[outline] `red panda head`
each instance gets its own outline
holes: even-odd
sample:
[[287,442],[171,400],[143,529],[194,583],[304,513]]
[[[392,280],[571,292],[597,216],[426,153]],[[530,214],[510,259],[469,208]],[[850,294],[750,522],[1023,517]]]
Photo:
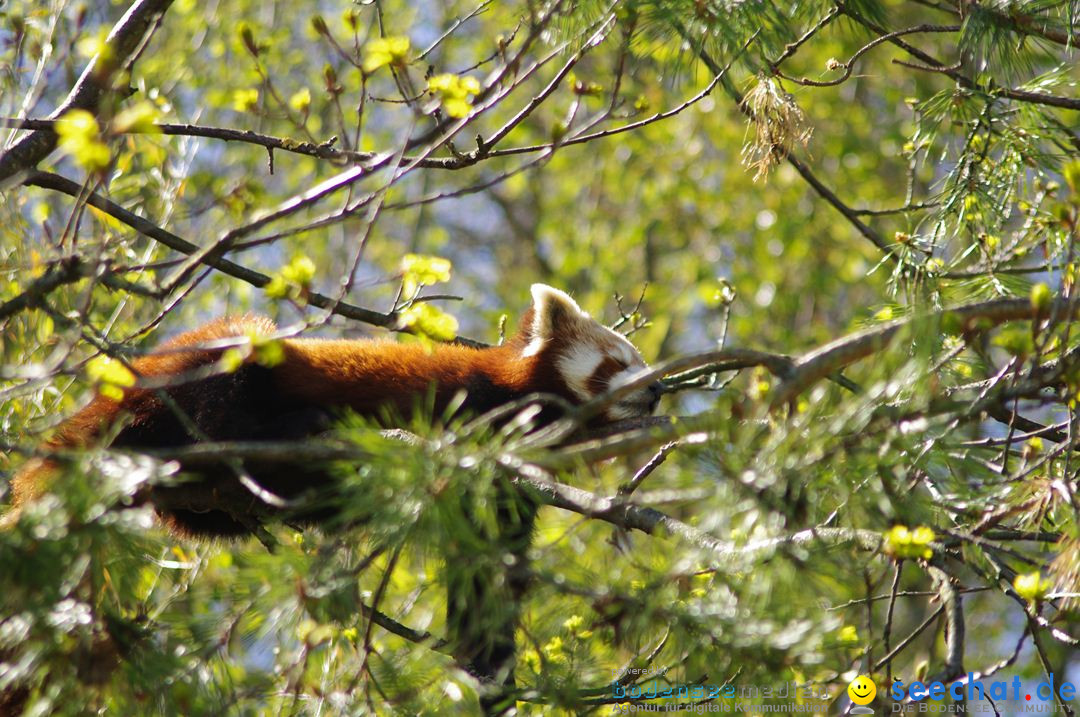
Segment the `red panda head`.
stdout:
[[[577,403],[583,403],[611,389],[621,385],[648,369],[648,365],[634,346],[625,337],[602,325],[581,309],[568,294],[542,283],[531,286],[533,305],[523,319],[520,336],[524,343],[522,357],[536,356],[552,369],[562,391]],[[602,417],[610,421],[649,415],[655,410],[660,394],[659,386],[655,384],[631,393],[608,407]]]

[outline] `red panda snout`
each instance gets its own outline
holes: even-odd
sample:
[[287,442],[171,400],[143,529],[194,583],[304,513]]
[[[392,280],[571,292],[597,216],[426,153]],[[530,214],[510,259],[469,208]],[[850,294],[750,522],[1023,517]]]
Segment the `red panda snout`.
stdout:
[[[609,420],[620,420],[651,415],[655,412],[663,392],[662,384],[658,381],[649,384],[637,390],[617,401],[607,409],[606,414]],[[648,366],[628,368],[614,375],[609,382],[608,390],[616,389],[636,379],[649,370]]]
[[[622,335],[602,325],[585,312],[566,293],[540,284],[532,286],[534,304],[523,356],[537,355],[552,363],[558,377],[576,401],[583,403],[636,379],[648,366],[636,348]],[[603,414],[606,420],[613,421],[648,415],[655,410],[660,393],[659,385],[639,389],[613,403]]]
[[[100,395],[62,424],[46,445],[50,449],[83,447],[103,438],[110,426],[118,425],[110,442],[117,448],[182,448],[201,441],[264,441],[297,440],[324,432],[344,409],[397,428],[429,403],[437,416],[449,408],[481,415],[534,393],[549,393],[579,405],[632,380],[648,367],[629,340],[592,319],[567,294],[546,285],[532,286],[533,306],[525,315],[519,334],[503,346],[481,349],[447,344],[429,351],[422,345],[368,340],[281,339],[282,361],[265,367],[252,354],[241,366],[223,370],[221,341],[251,335],[274,335],[277,327],[267,319],[250,316],[221,319],[176,336],[155,352],[132,361],[133,373],[142,380],[151,379],[158,387],[131,387],[119,401]],[[184,491],[202,491],[198,510],[170,507],[170,486],[150,486],[147,497],[180,533],[236,536],[250,532],[249,524],[230,513],[232,506],[206,510],[203,505],[219,505],[219,492],[238,483],[230,468],[181,466],[197,480],[185,484]],[[251,478],[270,493],[291,501],[331,485],[335,477],[316,465],[261,465],[254,461],[247,468]],[[56,463],[46,458],[29,463],[13,479],[15,509],[45,492],[58,471]],[[659,390],[646,386],[614,401],[596,420],[607,422],[648,415],[655,409]],[[323,520],[322,507],[288,512],[301,523]],[[9,525],[16,519],[12,513],[4,519]],[[537,420],[554,420],[555,413]]]

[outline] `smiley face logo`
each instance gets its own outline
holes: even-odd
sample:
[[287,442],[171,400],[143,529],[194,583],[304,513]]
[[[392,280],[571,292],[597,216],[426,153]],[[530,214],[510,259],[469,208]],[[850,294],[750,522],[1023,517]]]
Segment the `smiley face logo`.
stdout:
[[849,684],[847,691],[851,701],[858,705],[866,705],[870,703],[876,695],[876,685],[870,677],[865,675],[860,675]]

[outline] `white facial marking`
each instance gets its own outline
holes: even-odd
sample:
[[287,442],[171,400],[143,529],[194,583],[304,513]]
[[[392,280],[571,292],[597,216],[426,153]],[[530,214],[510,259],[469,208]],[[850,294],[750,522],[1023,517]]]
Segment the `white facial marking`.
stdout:
[[[618,372],[611,377],[609,381],[609,389],[614,389],[631,381],[647,371],[647,368],[641,365],[631,366]],[[629,399],[634,397],[637,392],[627,397]]]
[[[581,401],[588,401],[603,391],[624,385],[649,368],[633,344],[622,335],[600,324],[583,311],[569,295],[550,286],[535,283],[531,288],[534,312],[529,330],[530,338],[522,352],[523,357],[537,356],[550,348],[554,351],[555,369],[569,390]],[[623,398],[607,408],[605,413],[609,421],[648,415],[655,403],[655,395],[647,386]],[[590,381],[605,360],[613,360],[624,367],[612,375],[602,386]]]
[[[606,412],[610,420],[615,420],[650,415],[654,406],[655,395],[645,386],[627,395],[609,407]],[[609,382],[609,389],[614,389],[633,381],[650,369],[638,356],[636,364],[613,375]]]
[[646,412],[640,408],[622,403],[617,403],[607,408],[605,413],[609,419],[614,421],[638,417],[646,414]]
[[522,356],[527,357],[537,355],[543,348],[547,341],[543,337],[537,336],[528,343],[522,353]]
[[557,368],[569,388],[582,400],[587,400],[592,397],[587,384],[589,379],[603,360],[605,356],[595,347],[587,344],[573,346],[564,354],[557,359]]

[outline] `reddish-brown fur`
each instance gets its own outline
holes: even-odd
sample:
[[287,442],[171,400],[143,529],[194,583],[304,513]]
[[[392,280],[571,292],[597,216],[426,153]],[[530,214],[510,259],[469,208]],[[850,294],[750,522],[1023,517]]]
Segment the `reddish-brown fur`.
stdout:
[[[136,359],[132,364],[135,375],[143,378],[177,376],[217,360],[222,350],[176,351],[183,348],[243,336],[248,327],[262,335],[275,331],[274,323],[263,317],[245,316],[223,318],[191,331],[179,335],[163,343],[156,354]],[[156,409],[158,404],[154,392],[136,388],[126,389],[124,399],[120,402],[98,395],[86,406],[61,424],[54,435],[45,444],[50,449],[80,447],[88,444],[123,413],[136,417]],[[45,483],[55,467],[50,460],[34,459],[12,480],[13,504],[17,506],[40,495],[46,488]]]
[[617,359],[610,357],[606,357],[600,363],[589,378],[587,384],[591,392],[598,395],[608,388],[608,383],[612,376],[625,368]]
[[[92,443],[110,426],[124,422],[113,445],[150,448],[183,446],[202,440],[266,440],[297,439],[327,428],[335,414],[345,407],[365,416],[407,418],[425,397],[433,396],[435,416],[439,416],[459,393],[467,394],[462,410],[481,413],[533,392],[554,393],[573,403],[578,401],[554,370],[553,355],[561,349],[558,333],[535,355],[522,356],[524,346],[530,341],[533,309],[523,316],[521,332],[503,346],[485,349],[451,345],[433,348],[385,341],[283,339],[284,361],[269,369],[249,360],[233,374],[211,370],[223,353],[225,340],[253,333],[268,335],[276,330],[271,321],[258,317],[225,318],[182,334],[163,344],[156,353],[133,361],[132,367],[139,380],[119,402],[98,394],[90,404],[63,423],[46,445],[52,449],[78,447]],[[249,468],[253,476],[274,493],[290,498],[330,480],[314,471]],[[247,531],[224,512],[169,511],[167,517],[175,528],[195,534],[228,535]],[[15,508],[45,492],[57,466],[46,458],[32,461],[12,480]],[[227,471],[199,472],[211,491],[216,481],[235,480]],[[146,383],[170,377],[165,388],[145,388]],[[169,403],[182,409],[188,420],[180,421]],[[199,435],[191,435],[191,423],[198,427]],[[162,401],[162,391],[171,401]]]
[[[62,424],[45,446],[52,449],[75,448],[111,437],[113,446],[146,449],[180,447],[203,441],[295,440],[324,431],[344,408],[394,425],[420,407],[442,417],[458,394],[466,396],[459,410],[479,414],[532,393],[552,393],[573,404],[606,391],[612,378],[645,364],[626,340],[596,323],[566,294],[542,285],[532,286],[534,306],[523,316],[519,333],[503,346],[483,350],[447,345],[430,350],[420,345],[373,341],[282,340],[284,360],[269,368],[251,358],[229,373],[218,364],[230,340],[250,334],[267,335],[277,330],[267,318],[245,317],[218,320],[165,342],[156,353],[133,361],[137,381],[118,401],[100,395]],[[496,499],[501,544],[515,556],[514,566],[447,573],[447,627],[455,657],[462,666],[486,680],[502,679],[512,686],[516,606],[524,590],[526,557],[536,506],[532,499],[515,495],[513,486],[503,486]],[[236,466],[181,465],[197,480],[179,485],[152,484],[136,498],[152,503],[175,530],[196,535],[228,536],[250,533],[258,522],[251,508],[264,496],[237,478]],[[331,488],[333,478],[319,465],[246,461],[242,468],[263,490],[291,501],[311,489]],[[22,506],[47,490],[59,467],[47,458],[30,462],[13,480],[14,508],[0,523],[13,525]],[[295,501],[286,516],[301,521],[315,521],[341,511],[329,489],[309,500]],[[643,390],[627,398],[617,413],[596,418],[601,421],[653,409],[660,391]],[[498,618],[506,628],[492,632],[489,614],[477,624],[475,605],[486,606],[501,599],[509,608]],[[0,694],[0,711],[24,701],[28,692],[19,685]],[[545,408],[538,421],[550,420],[558,409]],[[267,517],[269,503],[263,501],[257,517]],[[225,491],[240,500],[222,501]]]

